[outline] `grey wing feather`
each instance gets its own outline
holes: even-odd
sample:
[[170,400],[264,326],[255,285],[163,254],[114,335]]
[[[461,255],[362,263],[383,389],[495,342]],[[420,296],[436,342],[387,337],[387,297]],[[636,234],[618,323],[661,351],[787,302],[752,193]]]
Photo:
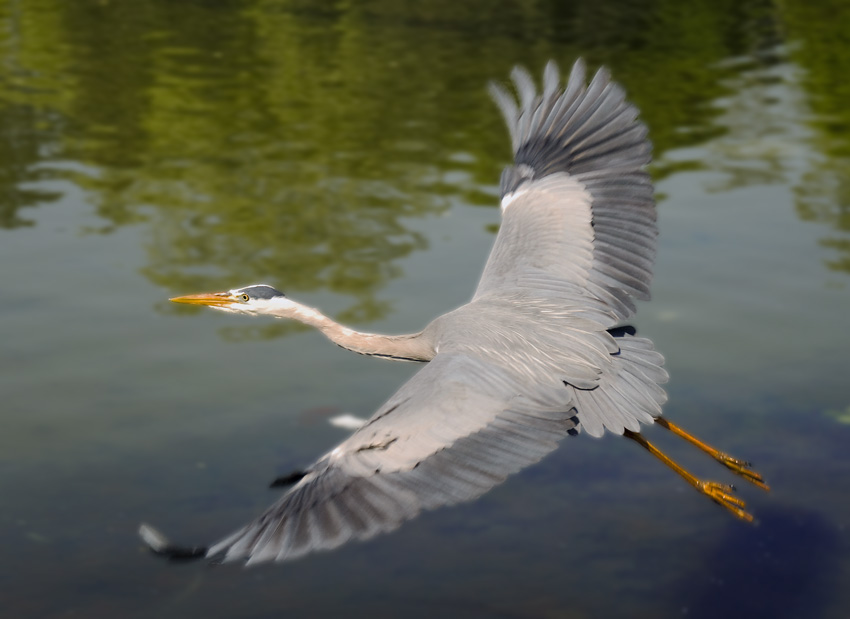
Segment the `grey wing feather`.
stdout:
[[[491,92],[506,121],[511,135],[515,162],[502,174],[503,224],[476,293],[476,298],[499,288],[536,283],[549,291],[559,291],[573,299],[577,293],[600,300],[607,306],[609,327],[628,318],[635,313],[634,300],[648,299],[655,253],[657,230],[652,184],[645,168],[652,156],[645,125],[637,119],[637,109],[626,102],[624,90],[611,80],[608,70],[600,69],[587,86],[584,65],[580,59],[572,68],[565,90],[561,89],[559,73],[553,62],[546,67],[542,94],[538,94],[526,70],[515,70],[512,75],[519,97],[519,104],[503,87],[491,85]],[[564,231],[560,239],[550,238],[553,227]],[[538,247],[532,260],[526,253],[529,247]]]
[[399,390],[366,425],[309,469],[307,475],[255,521],[211,547],[206,556],[254,563],[292,559],[314,550],[331,549],[350,539],[363,539],[393,529],[423,510],[476,498],[511,474],[545,456],[577,423],[566,389],[530,388],[509,371],[464,354],[440,354]]
[[636,432],[640,432],[640,423],[652,423],[655,417],[661,416],[661,406],[666,402],[667,396],[661,385],[667,382],[668,376],[663,367],[664,358],[654,348],[652,342],[648,339],[635,336],[631,327],[610,330],[619,349],[612,357],[613,362],[609,370],[600,377],[598,387],[591,390],[583,390],[567,385],[572,394],[572,400],[575,404],[582,429],[592,436],[600,436],[607,430],[620,435],[626,429]]

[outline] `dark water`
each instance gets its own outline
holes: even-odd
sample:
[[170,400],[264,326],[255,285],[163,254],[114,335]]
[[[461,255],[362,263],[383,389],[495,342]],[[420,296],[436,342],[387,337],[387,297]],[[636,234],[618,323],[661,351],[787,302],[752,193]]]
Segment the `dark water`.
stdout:
[[[364,2],[27,0],[0,2],[0,497],[0,613],[5,617],[311,617],[362,616],[565,617],[846,617],[850,603],[850,365],[848,361],[850,293],[850,13],[845,1],[579,2]],[[769,494],[738,484],[760,523],[751,527],[733,520],[632,444],[615,437],[570,439],[552,456],[470,505],[429,513],[391,535],[290,564],[249,570],[160,563],[143,551],[134,531],[143,519],[188,542],[208,543],[249,519],[275,497],[263,487],[276,475],[308,462],[346,435],[323,420],[329,410],[368,415],[416,368],[353,356],[290,324],[182,310],[166,297],[263,281],[364,330],[410,332],[469,298],[498,223],[497,178],[509,155],[507,134],[484,88],[519,62],[538,72],[549,57],[567,67],[580,54],[593,66],[607,64],[641,109],[654,141],[661,233],[653,302],[642,306],[637,326],[665,352],[672,377],[667,415],[712,443],[755,461],[775,489]],[[698,474],[730,481],[712,462],[652,428],[646,433]]]

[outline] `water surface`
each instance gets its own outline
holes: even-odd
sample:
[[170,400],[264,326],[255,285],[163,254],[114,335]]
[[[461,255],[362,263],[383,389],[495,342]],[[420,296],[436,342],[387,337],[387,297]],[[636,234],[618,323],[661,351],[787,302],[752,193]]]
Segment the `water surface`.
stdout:
[[[845,3],[679,2],[445,2],[391,3],[90,1],[33,0],[0,5],[0,369],[2,428],[0,435],[0,598],[5,615],[20,617],[183,617],[360,616],[562,617],[659,616],[844,617],[849,606],[850,410],[847,313],[850,306],[850,56]],[[521,62],[538,74],[549,57],[568,67],[577,56],[609,67],[641,110],[653,140],[661,233],[653,302],[642,305],[636,325],[664,351],[672,378],[667,415],[717,446],[755,461],[775,489],[769,494],[737,484],[760,522],[755,528],[735,521],[634,445],[615,437],[570,439],[553,455],[472,504],[428,513],[391,535],[285,565],[248,570],[166,565],[145,552],[134,534],[140,521],[151,521],[180,541],[208,543],[253,517],[276,496],[264,487],[276,475],[309,462],[346,436],[325,421],[337,411],[369,416],[416,368],[350,355],[295,325],[171,306],[167,297],[264,281],[362,330],[409,333],[469,298],[499,223],[497,177],[510,156],[507,132],[484,87]],[[699,475],[730,481],[712,462],[653,428],[646,433]]]

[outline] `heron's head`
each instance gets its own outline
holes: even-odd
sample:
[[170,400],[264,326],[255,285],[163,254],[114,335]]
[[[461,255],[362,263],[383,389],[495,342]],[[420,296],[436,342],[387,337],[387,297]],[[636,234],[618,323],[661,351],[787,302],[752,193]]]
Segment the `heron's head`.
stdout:
[[263,284],[257,284],[222,292],[190,295],[171,298],[172,302],[197,305],[204,305],[228,312],[239,312],[251,314],[259,314],[282,315],[294,304],[283,293],[270,286]]

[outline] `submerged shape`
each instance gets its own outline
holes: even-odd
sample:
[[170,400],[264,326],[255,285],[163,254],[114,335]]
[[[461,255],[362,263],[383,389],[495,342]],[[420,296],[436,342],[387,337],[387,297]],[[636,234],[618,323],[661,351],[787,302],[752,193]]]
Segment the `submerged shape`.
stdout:
[[[512,139],[515,163],[504,170],[501,185],[503,222],[473,299],[468,303],[434,320],[420,333],[392,336],[356,332],[264,285],[171,299],[176,302],[207,305],[222,310],[295,319],[317,328],[340,346],[365,355],[429,363],[344,442],[303,471],[285,478],[286,493],[257,519],[207,549],[176,546],[147,524],[139,532],[153,551],[172,558],[207,557],[218,560],[254,563],[286,560],[393,529],[422,510],[473,499],[556,448],[559,440],[582,429],[595,437],[607,431],[629,437],[669,464],[691,484],[743,519],[752,519],[727,486],[698,480],[663,455],[639,434],[640,425],[658,420],[666,395],[660,385],[667,381],[662,358],[650,342],[622,323],[635,313],[634,300],[648,299],[657,231],[652,186],[645,169],[652,151],[636,109],[625,101],[625,94],[602,68],[587,85],[583,63],[578,60],[563,88],[554,62],[546,66],[542,95],[537,92],[529,73],[517,67],[512,74],[520,101],[497,85],[491,91],[504,116]],[[766,487],[749,465],[716,451],[667,422],[663,426],[690,441],[750,481]]]

